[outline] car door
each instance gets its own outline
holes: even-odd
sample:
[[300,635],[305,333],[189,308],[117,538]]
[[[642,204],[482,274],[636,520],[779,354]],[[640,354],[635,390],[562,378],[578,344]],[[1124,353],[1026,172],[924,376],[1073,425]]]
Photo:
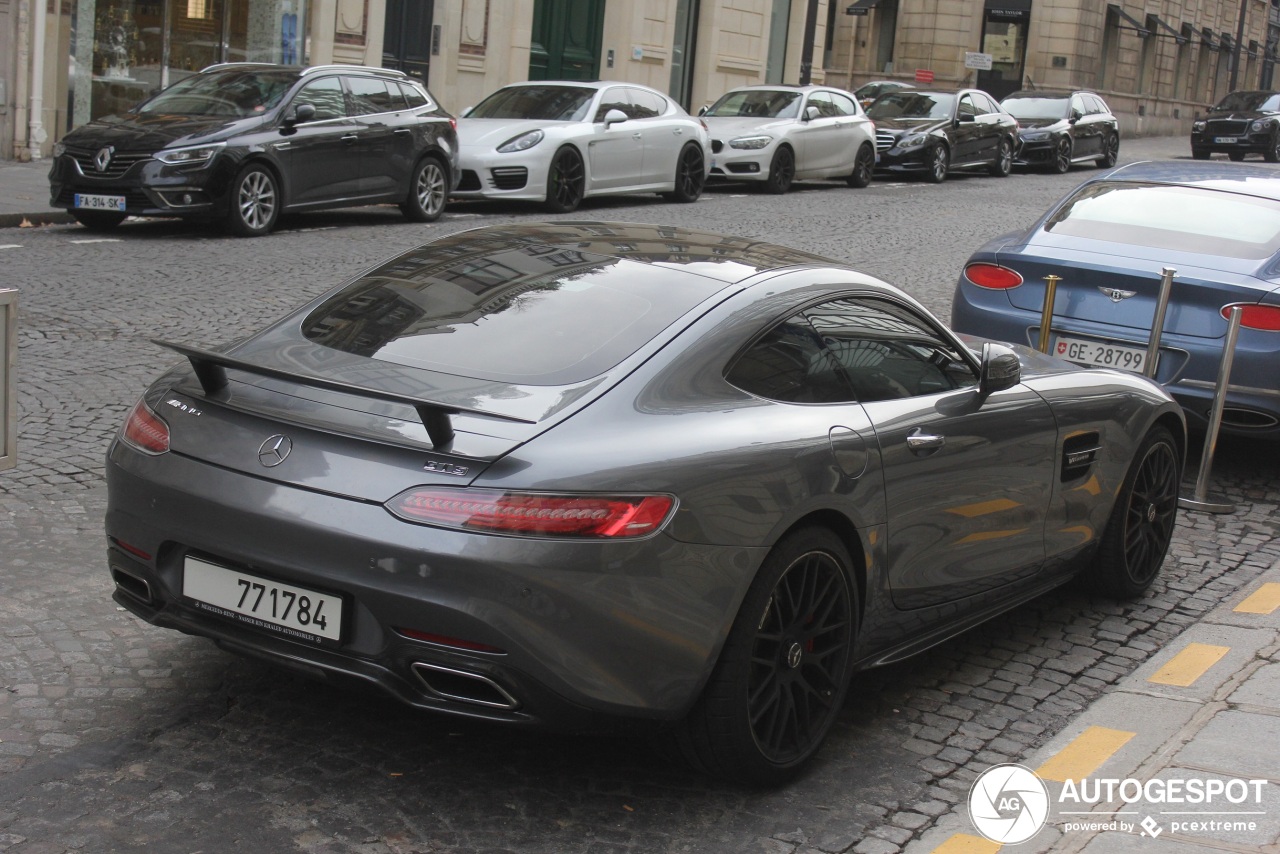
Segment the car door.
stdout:
[[[636,184],[642,172],[644,147],[642,130],[631,117],[634,108],[627,93],[629,87],[615,86],[605,89],[600,98],[592,125],[586,127],[586,144],[589,175],[588,192],[600,192]],[[618,110],[628,117],[626,121],[606,125],[605,116],[612,110]]]
[[985,129],[978,121],[978,109],[971,93],[964,93],[958,98],[952,132],[953,141],[952,150],[952,165],[963,165],[983,160],[982,146]]
[[690,121],[678,112],[671,112],[667,101],[658,94],[632,87],[627,90],[628,100],[631,106],[630,114],[642,137],[643,153],[642,174],[637,183],[649,186],[668,185],[674,183],[678,158],[685,143],[691,138],[692,130]]
[[842,115],[827,92],[817,91],[810,93],[802,110],[797,136],[801,142],[797,156],[797,173],[825,172],[832,169],[841,160],[843,146]]
[[833,300],[804,312],[848,379],[877,443],[884,480],[888,573],[894,604],[905,609],[935,606],[985,592],[1038,571],[1044,563],[1044,527],[1056,471],[1056,423],[1047,403],[1024,384],[985,396],[979,394],[978,373],[960,345],[911,306],[885,298],[862,296]]
[[361,195],[387,197],[403,195],[408,184],[415,148],[413,127],[405,120],[408,115],[404,99],[397,84],[380,78],[352,75],[345,77],[359,130],[358,149],[361,157],[359,186]]
[[276,146],[287,166],[288,203],[291,207],[312,205],[357,196],[360,177],[359,153],[357,144],[359,127],[349,113],[345,93],[339,76],[326,76],[308,81],[295,95],[285,115],[294,115],[299,105],[309,104],[316,110],[312,120],[294,125]]
[[866,121],[859,111],[853,98],[837,92],[826,93],[838,114],[837,125],[839,132],[839,145],[831,166],[836,176],[844,176],[852,173],[857,153],[866,135],[860,132],[860,128]]
[[[979,129],[975,151],[975,160],[987,163],[996,159],[1001,140],[1006,136],[1006,131],[1004,119],[1006,115],[996,102],[981,92],[973,92],[971,96],[976,114],[975,123]],[[1008,135],[1014,136],[1011,123]]]
[[1073,120],[1071,134],[1072,138],[1073,156],[1078,157],[1097,154],[1101,147],[1098,118],[1092,107],[1080,93],[1071,97],[1069,104],[1070,115]]

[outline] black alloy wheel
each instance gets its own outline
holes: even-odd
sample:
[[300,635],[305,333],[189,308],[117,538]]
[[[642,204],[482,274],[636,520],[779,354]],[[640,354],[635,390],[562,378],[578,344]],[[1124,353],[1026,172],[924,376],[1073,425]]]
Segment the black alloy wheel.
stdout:
[[676,164],[674,190],[663,194],[666,199],[682,203],[696,202],[702,193],[706,181],[704,157],[700,145],[689,143],[681,151]]
[[1165,427],[1157,426],[1150,431],[1140,446],[1127,474],[1101,540],[1094,561],[1085,571],[1084,580],[1090,588],[1117,598],[1133,598],[1142,594],[1155,579],[1165,558],[1175,527],[1182,467],[1180,455],[1172,435]]
[[[1104,168],[1110,168],[1116,165],[1118,158],[1120,142],[1118,134],[1111,133],[1104,139],[1102,154],[1096,161],[1097,166]],[[1206,151],[1203,158],[1196,159],[1207,159],[1208,155]]]
[[1280,162],[1280,130],[1277,130],[1273,137],[1270,144],[1264,154],[1264,158],[1266,162],[1273,163]]
[[1070,170],[1072,163],[1072,144],[1069,137],[1064,136],[1058,142],[1054,150],[1054,156],[1050,166],[1052,171],[1058,174],[1065,174]]
[[949,167],[949,152],[945,144],[939,143],[933,146],[927,155],[927,168],[926,179],[932,183],[941,183],[945,180]]
[[412,174],[409,191],[405,201],[399,205],[404,216],[410,221],[424,223],[437,221],[444,210],[448,195],[448,178],[444,167],[436,157],[426,156],[418,163]]
[[546,199],[544,206],[551,213],[569,213],[577,209],[583,198],[585,189],[585,171],[582,158],[574,148],[566,146],[555,152],[548,175]]
[[999,141],[996,158],[989,167],[989,175],[996,177],[1007,177],[1012,171],[1013,149],[1011,141],[1005,136]]
[[251,163],[245,166],[238,174],[232,186],[231,205],[226,218],[231,231],[238,236],[255,237],[266,235],[274,228],[280,212],[280,194],[275,176],[268,168],[260,164]]
[[126,213],[115,211],[73,210],[72,215],[81,225],[92,231],[110,231],[120,224],[126,217]]
[[855,188],[864,188],[870,185],[873,178],[875,163],[875,152],[870,144],[864,144],[859,149],[855,158],[853,170],[846,180],[849,186]]
[[794,180],[796,171],[794,153],[790,147],[784,145],[779,147],[774,153],[770,166],[770,173],[763,186],[764,190],[770,194],[784,194],[789,191]]
[[859,610],[858,595],[847,550],[841,540],[827,529],[809,528],[789,533],[770,552],[745,598],[718,663],[702,695],[677,736],[682,751],[693,764],[717,776],[770,786],[792,778],[818,749],[838,714],[850,679]]

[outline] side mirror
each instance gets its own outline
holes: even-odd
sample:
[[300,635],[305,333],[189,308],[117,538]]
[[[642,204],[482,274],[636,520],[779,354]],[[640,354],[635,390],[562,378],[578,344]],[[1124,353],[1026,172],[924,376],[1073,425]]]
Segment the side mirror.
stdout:
[[459,113],[459,118],[464,118],[470,115],[475,106],[468,106]]
[[957,123],[961,124],[968,123],[972,123],[976,121],[976,116],[972,114],[962,114],[957,117]]
[[981,371],[979,389],[981,396],[985,397],[995,392],[1010,388],[1020,383],[1020,362],[1018,356],[1006,346],[989,342],[983,345]]
[[820,117],[820,111],[818,107],[811,105],[807,107],[806,106],[803,117],[804,121],[811,121]]
[[1084,117],[1080,110],[1072,109],[1070,117],[1070,122],[1074,123],[1078,121]]
[[314,120],[316,113],[315,107],[310,104],[305,103],[297,105],[291,114],[285,117],[283,121],[284,127],[292,129],[296,124],[305,123]]
[[704,105],[699,108],[697,114],[699,117],[704,116],[708,113],[709,109],[708,105]]
[[622,111],[615,108],[607,111],[604,117],[604,123],[607,128],[615,124],[624,122],[628,120],[628,116]]

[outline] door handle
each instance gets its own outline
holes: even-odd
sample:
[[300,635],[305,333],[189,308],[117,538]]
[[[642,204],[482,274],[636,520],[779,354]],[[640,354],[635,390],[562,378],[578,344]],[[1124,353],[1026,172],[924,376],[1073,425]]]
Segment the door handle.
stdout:
[[345,143],[350,143],[356,141],[358,138],[358,134],[346,134],[339,139]]
[[632,138],[636,140],[641,140],[642,138],[642,133],[638,132],[632,134]]
[[673,134],[680,137],[683,133],[683,129],[678,127],[672,129]]
[[934,451],[944,446],[946,439],[942,436],[926,433],[920,428],[915,428],[906,438],[908,449],[914,453]]
[[412,134],[412,128],[399,128],[395,130],[394,129],[393,133],[398,134]]

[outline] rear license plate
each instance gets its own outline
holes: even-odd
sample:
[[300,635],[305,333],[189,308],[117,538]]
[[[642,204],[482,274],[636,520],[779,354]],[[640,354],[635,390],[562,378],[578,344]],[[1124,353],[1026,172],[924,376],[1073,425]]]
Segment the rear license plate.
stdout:
[[184,565],[183,594],[203,610],[294,637],[313,640],[340,641],[342,629],[342,599],[337,596],[236,571],[188,556]]
[[1100,367],[1107,367],[1136,372],[1143,372],[1147,353],[1145,349],[1094,341],[1062,337],[1057,337],[1054,344],[1053,353],[1058,357],[1079,364]]
[[83,194],[76,193],[74,197],[74,205],[78,209],[124,211],[126,207],[126,196],[118,196]]
[[1239,141],[1237,137],[1214,137],[1214,144],[1234,144]]

